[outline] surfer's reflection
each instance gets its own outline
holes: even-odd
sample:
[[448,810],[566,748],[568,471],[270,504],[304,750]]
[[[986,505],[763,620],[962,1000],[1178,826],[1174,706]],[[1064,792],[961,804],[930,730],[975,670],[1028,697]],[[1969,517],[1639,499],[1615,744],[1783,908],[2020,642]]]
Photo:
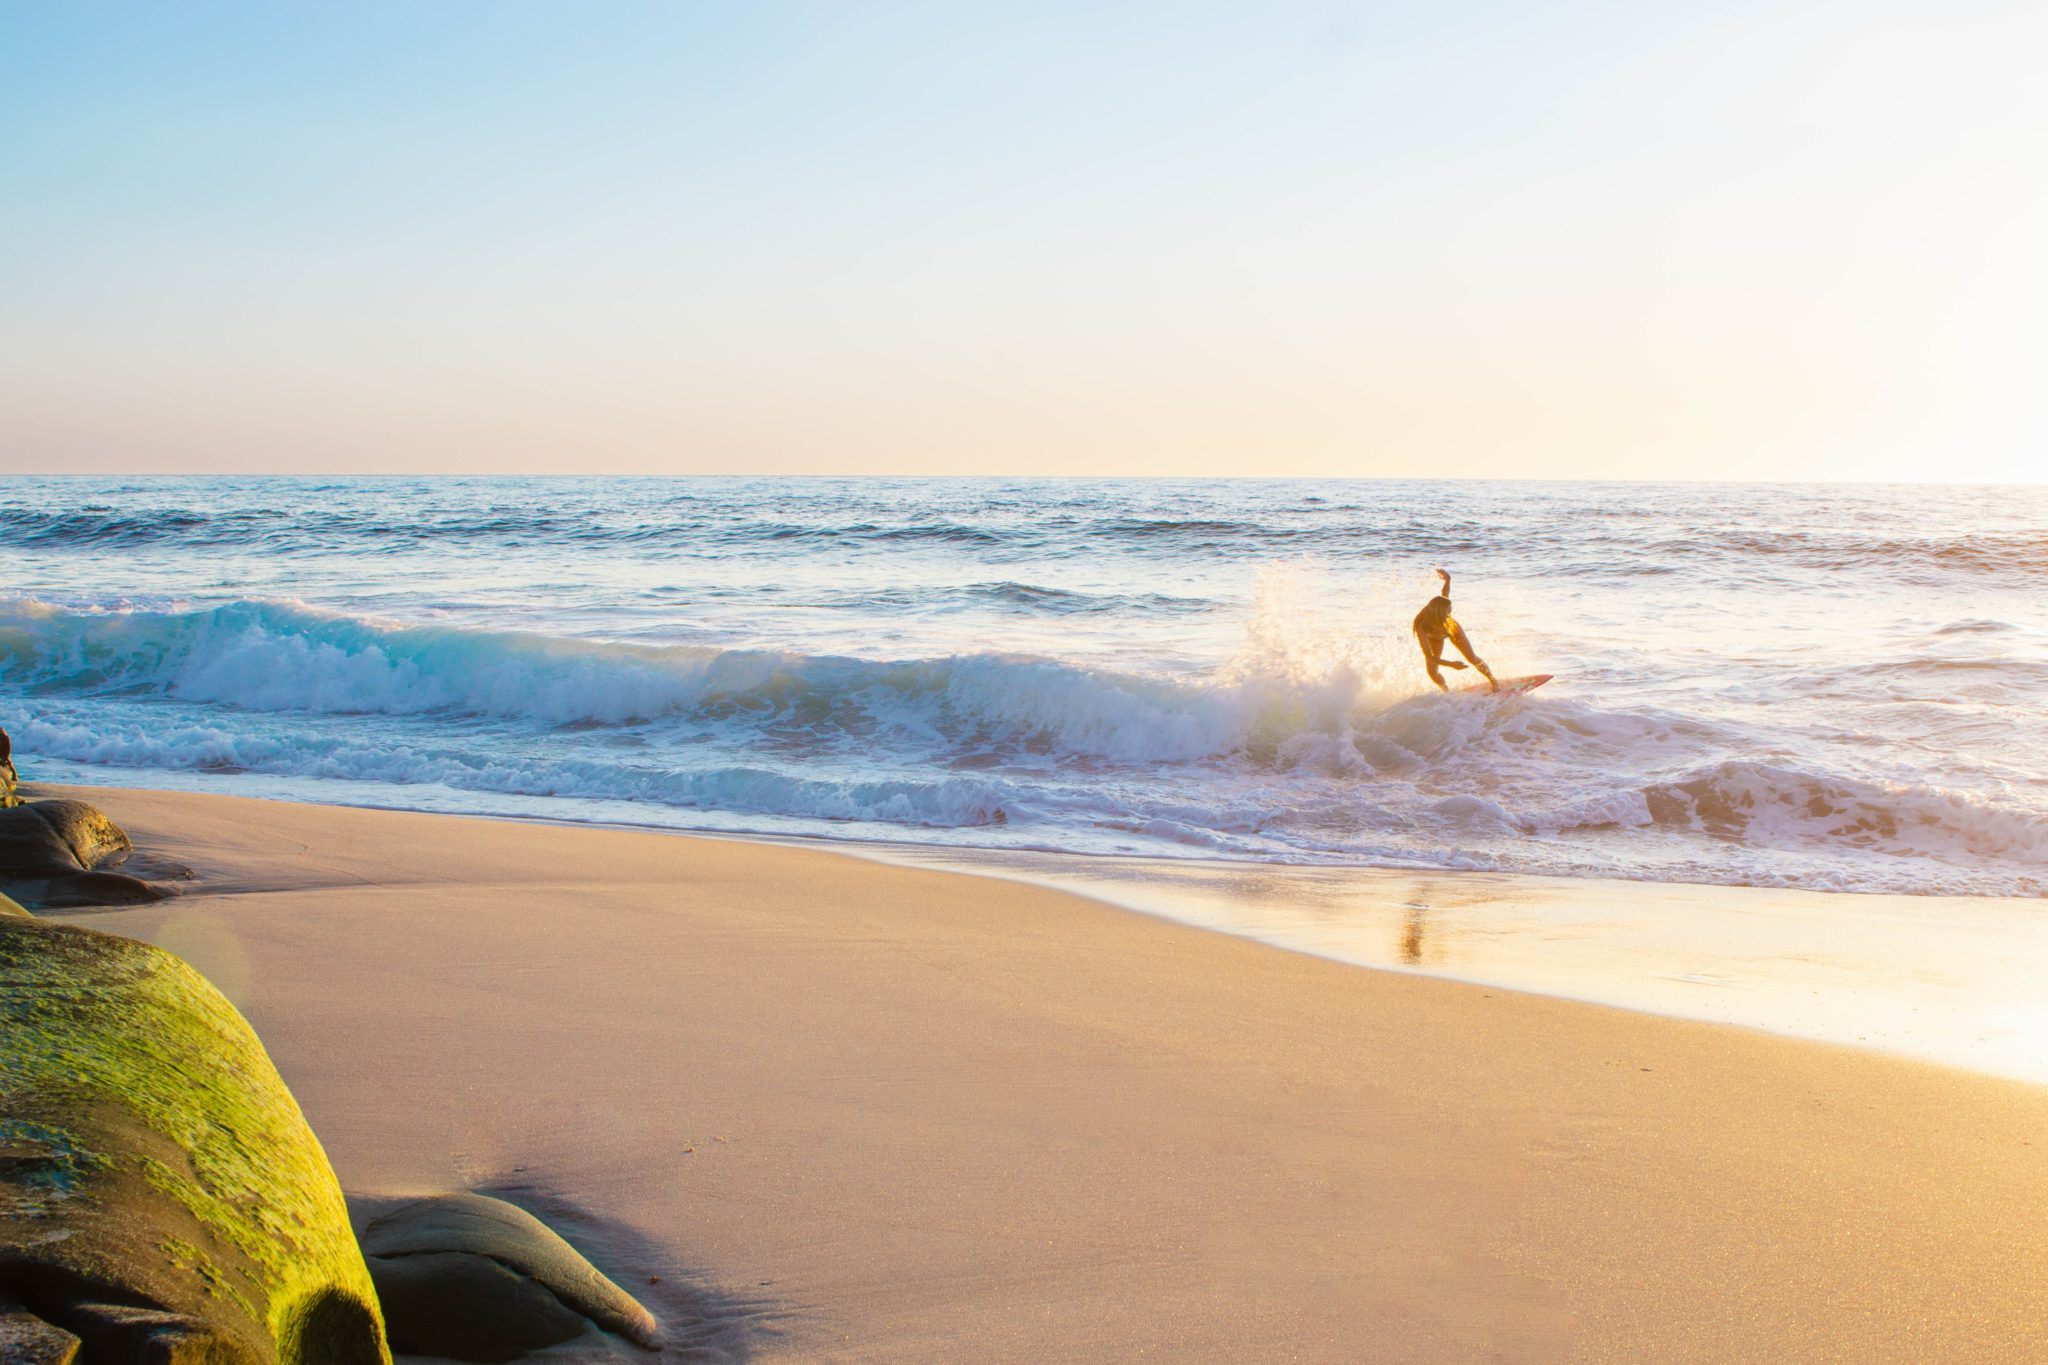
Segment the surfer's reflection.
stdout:
[[1400,944],[1400,959],[1407,965],[1420,966],[1423,961],[1426,926],[1429,907],[1426,903],[1410,901]]

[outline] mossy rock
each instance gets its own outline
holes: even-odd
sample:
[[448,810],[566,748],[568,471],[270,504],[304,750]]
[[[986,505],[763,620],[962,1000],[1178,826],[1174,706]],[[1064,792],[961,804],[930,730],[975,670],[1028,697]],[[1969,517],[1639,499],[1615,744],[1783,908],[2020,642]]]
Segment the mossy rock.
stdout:
[[68,1334],[84,1361],[246,1362],[250,1365],[389,1365],[379,1310],[333,1171],[251,1028],[220,993],[177,957],[135,940],[27,919],[0,917],[0,1324],[33,1359],[64,1360]]
[[595,1324],[651,1351],[661,1347],[657,1324],[644,1306],[595,1268],[583,1255],[533,1215],[505,1201],[473,1193],[456,1193],[417,1201],[374,1219],[364,1230],[362,1244],[389,1323],[392,1343],[398,1350],[478,1362],[501,1362],[569,1340]]

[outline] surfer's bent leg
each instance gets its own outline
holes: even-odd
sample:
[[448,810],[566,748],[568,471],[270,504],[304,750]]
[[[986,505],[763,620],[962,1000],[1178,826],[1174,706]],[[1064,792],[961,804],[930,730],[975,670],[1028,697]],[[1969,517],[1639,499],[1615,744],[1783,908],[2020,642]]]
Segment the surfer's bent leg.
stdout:
[[1486,678],[1492,690],[1498,691],[1498,685],[1486,663],[1477,656],[1461,626],[1452,621],[1449,626],[1449,638],[1451,642],[1470,664],[1475,669]]
[[1448,691],[1448,687],[1441,675],[1440,668],[1443,662],[1441,658],[1444,637],[1440,635],[1430,635],[1418,630],[1415,635],[1424,657],[1426,670],[1432,682],[1442,691]]

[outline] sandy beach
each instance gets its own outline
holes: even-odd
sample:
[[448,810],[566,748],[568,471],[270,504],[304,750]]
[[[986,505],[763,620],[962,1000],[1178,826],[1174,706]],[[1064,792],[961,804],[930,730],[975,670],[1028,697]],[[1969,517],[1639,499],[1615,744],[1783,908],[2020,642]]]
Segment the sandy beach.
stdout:
[[222,4],[17,5],[6,28],[0,416],[0,1365],[659,1365],[663,1362],[1606,1362],[1612,1365],[2048,1365],[2048,408],[2044,404],[2048,5],[1136,5]]
[[[1339,964],[1013,882],[887,865],[811,848],[157,792],[41,787],[102,805],[148,855],[193,870],[181,898],[135,910],[50,915],[169,946],[209,976],[253,1022],[358,1205],[445,1188],[493,1191],[546,1212],[665,1321],[673,1358],[851,1360],[2033,1361],[2048,1355],[2048,1088],[1751,1032]],[[638,1355],[589,1337],[566,1355]]]

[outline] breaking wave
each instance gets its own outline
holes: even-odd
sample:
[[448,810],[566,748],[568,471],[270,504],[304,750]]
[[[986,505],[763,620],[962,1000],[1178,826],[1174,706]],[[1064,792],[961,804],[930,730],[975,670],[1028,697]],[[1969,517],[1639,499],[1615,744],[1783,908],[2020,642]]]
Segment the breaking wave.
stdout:
[[[1319,627],[1298,576],[1266,575],[1243,648],[1223,666],[1173,676],[1001,652],[897,659],[607,640],[367,618],[286,601],[242,600],[204,607],[79,609],[24,598],[0,604],[0,689],[16,699],[11,727],[25,753],[86,764],[434,787],[507,796],[611,802],[761,821],[850,822],[1086,850],[1687,877],[1876,889],[2038,895],[2048,889],[2048,815],[2010,797],[1728,755],[1769,748],[1762,737],[1680,711],[1545,694],[1501,700],[1419,693],[1408,642]],[[1621,836],[1651,852],[1619,864],[1604,843]],[[1713,847],[1788,855],[1774,862],[1710,857]]]
[[487,717],[557,726],[639,726],[670,720],[859,739],[890,733],[902,739],[1030,746],[1048,752],[1141,762],[1186,760],[1227,752],[1236,741],[1229,699],[1199,687],[1021,656],[990,654],[894,661],[679,645],[639,645],[463,628],[380,623],[289,604],[243,601],[189,612],[79,612],[19,601],[0,616],[0,683],[27,696],[156,696],[247,711]]

